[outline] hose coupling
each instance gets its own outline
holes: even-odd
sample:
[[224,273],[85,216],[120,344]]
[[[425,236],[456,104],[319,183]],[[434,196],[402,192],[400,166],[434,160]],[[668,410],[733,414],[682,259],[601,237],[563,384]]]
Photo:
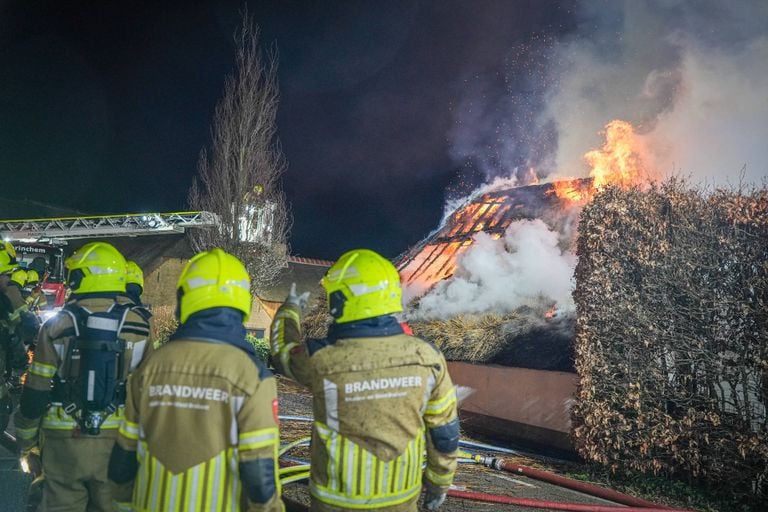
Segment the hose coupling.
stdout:
[[478,462],[490,468],[497,469],[497,470],[502,469],[502,465],[504,464],[504,459],[499,458],[491,456],[478,455]]

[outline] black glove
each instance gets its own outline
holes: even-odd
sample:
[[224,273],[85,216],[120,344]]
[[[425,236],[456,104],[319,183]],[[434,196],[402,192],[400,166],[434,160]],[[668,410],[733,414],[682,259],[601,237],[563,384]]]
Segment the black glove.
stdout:
[[424,506],[425,510],[432,512],[437,511],[446,499],[447,492],[425,479],[424,484],[425,489]]

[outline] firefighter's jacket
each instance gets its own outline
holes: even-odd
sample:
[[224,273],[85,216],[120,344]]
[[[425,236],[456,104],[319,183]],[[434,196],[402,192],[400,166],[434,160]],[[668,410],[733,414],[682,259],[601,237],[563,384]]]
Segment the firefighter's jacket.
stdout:
[[163,347],[158,348],[141,368],[131,376],[126,405],[126,415],[110,460],[109,477],[113,484],[113,496],[121,510],[148,511],[222,511],[226,510],[275,511],[283,510],[278,477],[278,458],[279,440],[277,409],[277,392],[275,380],[246,341],[241,313],[227,308],[213,308],[192,314]]
[[6,370],[10,369],[23,370],[26,365],[26,351],[21,339],[15,332],[15,323],[11,321],[12,314],[15,308],[6,293],[0,293],[0,400],[4,400],[8,392],[5,382]]
[[[62,310],[43,324],[37,337],[34,358],[28,372],[21,399],[19,412],[16,416],[17,441],[21,450],[27,450],[39,444],[39,428],[44,429],[46,438],[78,436],[79,427],[76,419],[64,409],[73,407],[79,373],[79,355],[74,345],[77,340],[76,320],[69,312]],[[121,358],[119,381],[124,381],[128,373],[138,367],[147,352],[149,331],[146,321],[134,311],[129,309],[119,335],[126,343]],[[130,304],[127,299],[116,294],[101,293],[75,296],[71,302],[93,313],[106,311],[115,304]],[[122,420],[124,407],[120,406],[116,411],[109,415],[101,426],[100,436],[115,436]]]
[[12,329],[20,338],[22,342],[28,345],[34,341],[40,327],[40,323],[37,316],[29,310],[29,307],[23,296],[21,287],[16,283],[11,281],[5,290],[5,294],[11,303],[12,311],[9,318]]
[[457,462],[459,430],[455,389],[448,374],[444,357],[438,349],[422,339],[405,334],[401,325],[390,315],[353,322],[331,325],[328,338],[301,343],[299,307],[286,302],[278,311],[271,327],[271,349],[276,368],[286,375],[309,387],[313,394],[314,421],[312,439],[310,491],[317,506],[363,509],[392,508],[408,503],[415,509],[415,499],[421,490],[423,455],[425,448],[427,455],[425,477],[433,486],[447,490],[453,480]]
[[[132,309],[135,311],[141,316],[142,316],[149,326],[151,332],[153,332],[153,326],[154,322],[152,319],[153,316],[148,305],[144,304],[141,300],[140,295],[132,293],[126,293],[125,296],[136,306]],[[157,340],[153,340],[152,349],[159,347],[160,345]]]
[[36,286],[31,288],[28,293],[24,293],[23,296],[25,302],[30,310],[37,308],[41,302],[45,302],[45,296],[40,286]]

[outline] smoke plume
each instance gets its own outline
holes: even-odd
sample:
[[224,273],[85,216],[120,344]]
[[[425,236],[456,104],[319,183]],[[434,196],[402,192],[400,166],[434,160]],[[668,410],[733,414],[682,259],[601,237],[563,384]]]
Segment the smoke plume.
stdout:
[[[481,168],[488,182],[501,178],[520,185],[531,183],[530,171],[548,180],[588,175],[584,154],[603,145],[603,128],[615,118],[630,122],[638,135],[645,164],[657,178],[680,173],[692,182],[712,186],[759,183],[768,177],[768,19],[768,2],[761,0],[733,2],[702,0],[597,1],[582,1],[576,11],[576,28],[564,36],[510,49],[503,73],[488,77],[477,75],[467,86],[465,99],[455,107],[455,129],[449,134],[456,162]],[[540,220],[514,223],[500,241],[481,233],[459,262],[457,272],[421,298],[419,316],[444,318],[463,313],[512,310],[520,306],[553,303],[565,313],[573,308],[570,294],[575,255],[561,251],[556,242],[570,237],[569,224],[549,221],[554,231]],[[500,76],[518,87],[503,89],[489,85]],[[444,221],[453,210],[460,201],[447,205]],[[535,60],[519,72],[522,58]]]
[[582,157],[586,151],[601,144],[601,128],[613,119],[624,119],[636,126],[650,151],[649,162],[661,175],[682,174],[697,182],[718,186],[738,183],[742,176],[747,182],[758,183],[768,175],[768,146],[763,142],[768,133],[768,103],[765,93],[768,82],[768,3],[761,1],[738,2],[665,0],[641,2],[626,0],[622,2],[584,2],[579,12],[581,27],[572,37],[556,46],[552,60],[563,66],[549,70],[554,77],[542,119],[554,121],[557,133],[556,176],[583,176],[586,169]]
[[433,290],[421,299],[418,310],[413,316],[420,318],[448,318],[461,313],[510,312],[526,305],[544,311],[552,305],[564,312],[574,310],[571,295],[573,270],[577,259],[571,252],[563,252],[559,247],[560,236],[557,232],[550,230],[541,219],[515,221],[507,229],[504,237],[496,240],[486,233],[476,234],[473,245],[459,258],[456,272],[451,279],[440,282]]

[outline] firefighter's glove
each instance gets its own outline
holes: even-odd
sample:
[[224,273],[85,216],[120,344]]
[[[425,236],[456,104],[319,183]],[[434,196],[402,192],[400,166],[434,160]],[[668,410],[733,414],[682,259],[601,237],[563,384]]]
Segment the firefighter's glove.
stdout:
[[292,283],[290,291],[288,296],[285,302],[291,304],[298,306],[303,313],[307,305],[309,300],[310,292],[304,292],[298,295],[296,289],[296,284]]
[[38,448],[33,448],[22,453],[20,463],[22,471],[32,474],[35,479],[42,474],[42,465]]
[[424,482],[425,489],[424,508],[427,511],[433,512],[438,510],[445,500],[447,495],[446,491],[426,480]]

